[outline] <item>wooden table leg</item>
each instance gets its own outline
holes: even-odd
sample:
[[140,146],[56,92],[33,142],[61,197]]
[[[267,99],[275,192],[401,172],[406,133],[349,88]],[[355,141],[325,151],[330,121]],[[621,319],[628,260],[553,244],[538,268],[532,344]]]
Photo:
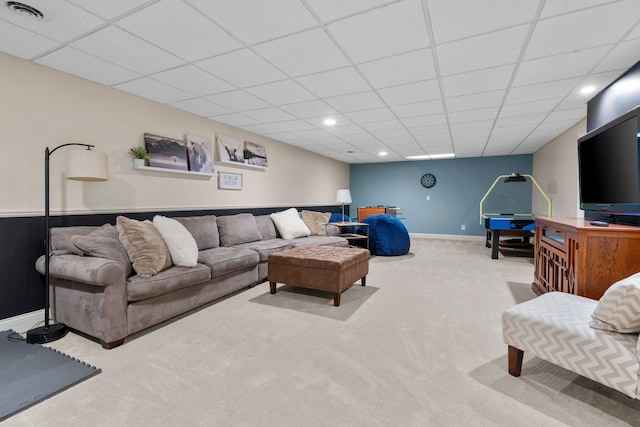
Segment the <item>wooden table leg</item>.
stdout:
[[270,292],[271,294],[275,294],[276,292],[276,282],[274,282],[270,281]]
[[334,295],[334,306],[340,306],[341,293],[339,292],[335,292]]

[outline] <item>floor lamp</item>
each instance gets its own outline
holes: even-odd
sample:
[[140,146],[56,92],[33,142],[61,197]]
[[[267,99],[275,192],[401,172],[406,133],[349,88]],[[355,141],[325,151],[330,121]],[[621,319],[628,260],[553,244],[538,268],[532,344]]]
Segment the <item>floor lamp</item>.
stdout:
[[344,205],[352,203],[351,195],[349,189],[338,189],[336,195],[336,203],[341,203],[342,205],[342,222],[344,222],[344,216],[345,218],[344,209]]
[[69,152],[67,171],[67,179],[82,181],[106,181],[108,177],[108,159],[106,154],[90,150],[94,145],[76,143],[67,143],[59,146],[50,151],[48,147],[45,148],[45,257],[45,316],[44,325],[27,331],[27,343],[38,344],[53,341],[63,337],[68,332],[67,325],[60,323],[50,324],[49,280],[50,246],[49,181],[49,160],[51,155],[60,148],[67,146],[85,146],[88,150],[74,150]]

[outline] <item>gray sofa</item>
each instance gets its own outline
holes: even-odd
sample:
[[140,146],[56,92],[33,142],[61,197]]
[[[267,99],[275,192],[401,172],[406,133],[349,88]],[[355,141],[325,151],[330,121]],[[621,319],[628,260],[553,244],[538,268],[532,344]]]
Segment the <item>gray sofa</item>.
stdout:
[[[101,227],[72,226],[51,228],[50,289],[50,300],[54,318],[80,333],[96,339],[107,349],[121,345],[126,337],[154,325],[242,289],[264,282],[267,278],[267,261],[269,254],[304,245],[317,245],[348,246],[347,240],[338,236],[339,229],[331,224],[325,227],[325,235],[311,235],[294,239],[282,239],[269,215],[238,214],[218,217],[212,215],[176,218],[192,235],[198,247],[198,259],[195,267],[172,266],[148,278],[139,277],[131,268],[130,261],[121,256],[123,248],[118,240],[116,227],[107,224]],[[74,243],[88,236],[95,236],[100,228],[100,238],[90,240],[89,247],[78,248]],[[44,255],[36,261],[36,269],[44,275],[45,259]]]

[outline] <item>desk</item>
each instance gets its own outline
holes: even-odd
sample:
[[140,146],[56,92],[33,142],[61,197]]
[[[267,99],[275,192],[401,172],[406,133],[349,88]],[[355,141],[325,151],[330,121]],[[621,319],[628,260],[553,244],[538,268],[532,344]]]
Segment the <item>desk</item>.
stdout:
[[376,214],[385,214],[390,215],[397,218],[397,212],[402,209],[398,207],[358,207],[358,221],[362,222],[361,221],[368,216]]
[[484,225],[487,231],[486,238],[486,247],[492,248],[491,259],[498,259],[498,251],[500,248],[500,236],[519,236],[523,238],[521,242],[506,244],[502,245],[504,249],[511,251],[525,253],[533,257],[533,245],[529,242],[529,238],[533,236],[533,231],[535,228],[535,221],[532,215],[513,216],[509,215],[488,216],[484,217]]
[[[340,236],[348,240],[350,245],[358,240],[365,240],[366,248],[369,249],[369,224],[356,222],[331,222],[330,225],[334,225],[340,229]],[[356,234],[355,229],[350,233],[343,233],[343,229],[351,227],[359,227],[363,229],[366,234]]]

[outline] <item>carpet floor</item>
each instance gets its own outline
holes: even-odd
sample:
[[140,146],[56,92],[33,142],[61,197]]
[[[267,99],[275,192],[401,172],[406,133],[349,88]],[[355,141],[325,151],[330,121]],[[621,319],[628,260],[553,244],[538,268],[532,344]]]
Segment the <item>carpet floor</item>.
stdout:
[[410,255],[372,258],[366,288],[356,284],[344,292],[341,307],[334,307],[331,295],[282,286],[275,295],[270,295],[268,282],[241,292],[127,340],[123,346],[110,350],[72,333],[50,346],[102,368],[103,373],[10,418],[10,425],[97,426],[378,426],[611,426],[640,425],[640,402],[526,354],[521,378],[513,378],[507,372],[506,346],[502,341],[501,314],[504,309],[534,297],[531,288],[533,269],[532,259],[515,257],[491,260],[483,241],[413,239]]

